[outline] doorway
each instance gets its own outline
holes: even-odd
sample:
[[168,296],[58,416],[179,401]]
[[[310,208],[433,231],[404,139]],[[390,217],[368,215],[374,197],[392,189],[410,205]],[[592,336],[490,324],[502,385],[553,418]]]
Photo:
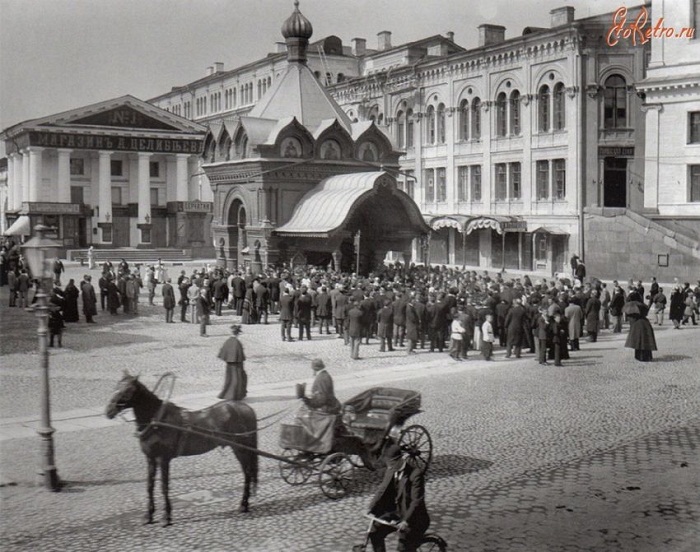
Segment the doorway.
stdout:
[[627,158],[607,157],[604,160],[604,170],[603,183],[604,187],[603,200],[603,206],[608,207],[627,208]]

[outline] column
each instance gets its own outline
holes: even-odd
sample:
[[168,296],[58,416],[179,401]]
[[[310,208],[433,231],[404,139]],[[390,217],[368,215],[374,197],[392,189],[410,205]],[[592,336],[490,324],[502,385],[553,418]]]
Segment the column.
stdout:
[[14,205],[15,201],[15,180],[16,176],[14,162],[14,154],[10,154],[8,157],[7,180],[7,208],[10,212],[15,209]]
[[22,202],[26,202],[30,201],[29,184],[30,163],[28,151],[24,150],[22,153]]
[[38,202],[40,195],[40,188],[42,181],[42,156],[43,148],[36,147],[28,148],[29,156],[29,197],[28,201],[33,202]]
[[73,150],[67,149],[58,149],[57,190],[57,201],[61,203],[71,203],[70,184],[70,155]]
[[189,182],[188,165],[189,155],[185,154],[176,154],[176,187],[175,200],[184,202],[189,200],[188,187]]
[[137,227],[141,230],[140,237],[140,244],[151,244],[151,211],[150,188],[150,164],[151,153],[138,153],[137,177],[138,189],[138,210]]
[[99,212],[98,223],[112,223],[111,202],[111,151],[100,151],[98,165],[98,201],[97,201]]

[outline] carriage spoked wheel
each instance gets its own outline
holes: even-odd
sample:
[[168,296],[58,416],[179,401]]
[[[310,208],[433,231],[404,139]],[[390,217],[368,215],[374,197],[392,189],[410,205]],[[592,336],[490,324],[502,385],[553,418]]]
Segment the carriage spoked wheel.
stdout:
[[282,457],[295,462],[295,465],[281,460],[279,466],[281,478],[290,485],[300,485],[306,482],[312,475],[318,463],[318,461],[314,455],[304,452],[291,449],[285,449],[282,453]]
[[322,463],[319,470],[319,484],[322,491],[326,496],[332,499],[338,499],[344,497],[349,490],[352,483],[352,473],[355,468],[348,455],[341,452],[337,452],[327,456]]
[[425,473],[431,461],[433,448],[432,440],[427,430],[422,425],[411,425],[401,431],[399,439],[399,445],[411,464],[419,468],[423,474]]

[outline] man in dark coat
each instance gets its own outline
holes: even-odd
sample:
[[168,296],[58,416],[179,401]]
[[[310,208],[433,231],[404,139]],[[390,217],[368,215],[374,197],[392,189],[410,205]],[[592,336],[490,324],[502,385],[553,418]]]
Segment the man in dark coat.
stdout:
[[63,316],[65,322],[79,322],[78,300],[80,293],[76,286],[75,287],[74,279],[70,279],[64,290],[64,301]]
[[418,319],[418,333],[417,346],[419,342],[421,350],[425,348],[425,338],[427,330],[426,327],[426,318],[427,314],[426,305],[426,300],[424,294],[420,294],[414,301],[414,306]]
[[360,303],[360,307],[363,312],[363,327],[365,340],[365,344],[369,344],[369,340],[372,335],[373,322],[376,318],[376,305],[374,300],[370,297],[368,292],[365,291],[364,296]]
[[384,540],[388,534],[398,530],[398,551],[415,551],[421,539],[430,525],[430,519],[425,502],[425,485],[422,471],[403,458],[400,447],[392,441],[385,449],[383,456],[387,468],[382,481],[369,506],[369,513],[373,516],[398,522],[395,527],[375,523],[370,534],[370,540],[376,552],[386,552]]
[[98,314],[96,307],[97,301],[95,291],[91,283],[91,275],[85,275],[82,283],[81,284],[81,288],[83,311],[87,323],[94,323],[93,317]]
[[281,325],[281,331],[282,341],[294,341],[291,336],[291,332],[293,317],[293,300],[289,288],[285,287],[284,292],[280,299],[280,311],[279,318]]
[[299,329],[298,339],[302,342],[303,338],[304,330],[306,330],[306,335],[308,340],[311,340],[310,326],[311,322],[312,299],[309,294],[306,286],[302,286],[300,290],[300,294],[296,302],[296,310]]
[[322,334],[325,325],[326,334],[330,335],[329,327],[332,314],[332,309],[331,298],[327,291],[327,287],[322,286],[319,293],[315,296],[316,310],[316,315],[319,321],[319,334]]
[[107,306],[110,314],[115,315],[117,314],[117,311],[121,304],[121,300],[119,291],[117,286],[112,278],[108,277],[107,280]]
[[222,315],[222,308],[225,301],[227,301],[229,292],[228,286],[225,279],[223,277],[219,277],[213,284],[213,295],[215,307],[215,313],[218,317]]
[[446,307],[443,294],[441,294],[435,303],[432,318],[430,322],[432,338],[431,343],[430,352],[434,352],[436,347],[441,354],[443,351],[445,341],[444,330],[447,318]]
[[242,345],[237,336],[241,333],[241,326],[236,324],[231,326],[232,334],[222,346],[218,355],[218,358],[226,362],[226,372],[224,385],[222,390],[218,396],[219,399],[237,401],[244,399],[247,394],[247,374],[244,369],[244,362],[246,359]]
[[546,308],[540,308],[537,324],[538,352],[538,359],[540,365],[547,365],[547,354],[548,346],[552,338],[552,327],[550,323]]
[[623,289],[617,285],[614,288],[610,305],[610,313],[613,317],[613,333],[621,333],[622,329],[623,309],[625,302],[625,297]]
[[206,277],[202,282],[202,286],[200,288],[200,293],[198,299],[198,313],[200,324],[200,336],[204,337],[208,337],[206,333],[206,327],[209,322],[209,318],[211,310],[211,296],[209,288],[209,281]]
[[408,342],[407,354],[416,354],[415,350],[417,341],[420,324],[419,318],[414,305],[414,297],[410,296],[406,306],[405,314],[406,332],[406,338]]
[[383,308],[377,313],[378,326],[377,335],[380,340],[380,352],[385,352],[388,347],[388,351],[393,351],[392,339],[393,335],[393,311],[390,299],[385,299]]
[[586,326],[590,342],[596,342],[597,338],[599,323],[601,304],[600,300],[598,298],[598,294],[596,290],[592,290],[590,294],[590,298],[586,303],[585,311],[586,321]]
[[166,323],[174,323],[173,316],[176,303],[174,291],[170,278],[168,278],[162,287],[163,303],[166,313]]
[[504,321],[506,336],[506,341],[507,349],[506,358],[510,358],[514,348],[516,358],[521,358],[521,353],[522,345],[524,341],[524,335],[525,319],[527,315],[525,309],[522,305],[521,299],[513,299],[513,306],[508,312]]
[[507,314],[510,310],[510,306],[507,301],[501,300],[496,306],[495,326],[494,330],[499,339],[499,345],[502,347],[506,346],[507,341],[506,336],[506,320]]
[[404,347],[405,331],[405,320],[406,302],[402,293],[397,293],[392,306],[394,317],[394,346]]
[[355,360],[359,359],[359,350],[363,332],[363,313],[358,304],[354,300],[347,316],[349,320],[348,331],[348,335],[350,339],[351,351],[351,358]]
[[342,285],[340,285],[331,292],[332,312],[335,321],[336,333],[339,337],[343,337],[344,333],[344,321],[346,309],[348,302],[348,297],[344,295]]
[[238,271],[231,281],[233,298],[233,308],[235,309],[238,316],[242,316],[243,303],[246,291],[245,281],[241,276]]

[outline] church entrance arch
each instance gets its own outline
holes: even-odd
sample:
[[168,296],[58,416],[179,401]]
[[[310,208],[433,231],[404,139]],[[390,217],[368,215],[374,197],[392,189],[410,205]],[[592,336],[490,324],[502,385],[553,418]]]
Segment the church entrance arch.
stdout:
[[240,199],[234,199],[229,208],[227,217],[228,237],[228,243],[226,265],[228,269],[236,269],[241,268],[244,264],[244,257],[247,252],[247,233],[246,229],[247,223],[247,216],[245,206]]

